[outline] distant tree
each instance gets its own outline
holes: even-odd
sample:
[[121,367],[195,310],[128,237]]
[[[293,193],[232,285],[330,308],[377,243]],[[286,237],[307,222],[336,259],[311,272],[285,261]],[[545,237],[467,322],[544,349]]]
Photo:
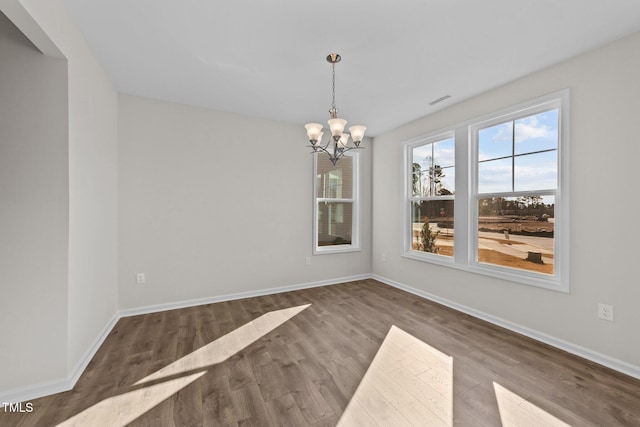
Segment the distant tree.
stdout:
[[545,212],[541,212],[544,207],[542,196],[535,196],[522,196],[517,198],[516,202],[519,210],[522,214],[527,215],[541,215]]
[[435,165],[429,168],[430,195],[439,195],[442,188],[441,179],[445,177],[445,176],[440,165]]
[[509,202],[505,198],[499,197],[493,197],[486,199],[482,199],[479,206],[480,210],[479,214],[483,216],[497,216],[504,215],[505,211],[509,210]]
[[421,187],[422,171],[421,167],[419,163],[412,163],[412,181],[413,195],[423,196],[422,195]]
[[440,232],[438,231],[434,233],[430,228],[429,221],[429,217],[424,217],[422,229],[420,234],[421,240],[421,247],[422,251],[434,253],[439,252],[435,245],[436,240]]

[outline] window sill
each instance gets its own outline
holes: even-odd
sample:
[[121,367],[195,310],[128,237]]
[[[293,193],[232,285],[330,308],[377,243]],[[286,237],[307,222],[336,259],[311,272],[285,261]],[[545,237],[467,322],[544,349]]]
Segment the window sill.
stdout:
[[337,253],[357,252],[361,251],[361,248],[357,246],[347,245],[342,245],[338,246],[332,246],[316,247],[313,252],[314,255],[334,254]]
[[564,293],[569,293],[570,291],[568,279],[563,282],[554,278],[547,279],[523,272],[523,273],[508,271],[512,269],[475,263],[472,265],[466,265],[455,262],[453,258],[440,256],[431,254],[423,254],[410,252],[406,252],[401,255],[404,258],[451,268],[467,272],[496,278],[507,281],[551,290]]

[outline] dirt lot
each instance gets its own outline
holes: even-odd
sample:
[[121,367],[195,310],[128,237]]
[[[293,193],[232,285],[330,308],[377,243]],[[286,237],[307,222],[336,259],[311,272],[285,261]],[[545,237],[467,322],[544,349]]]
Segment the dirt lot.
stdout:
[[[539,264],[498,251],[487,249],[479,249],[479,262],[532,271],[550,275],[554,274],[554,268],[553,264]],[[446,256],[453,256],[452,236],[444,236],[440,235],[436,241],[436,247],[438,250],[438,254]],[[502,244],[520,244],[518,241],[508,240],[498,238],[492,239]],[[413,249],[418,250],[414,241]],[[438,244],[446,242],[450,244]],[[545,257],[553,257],[547,254]]]
[[504,253],[492,250],[484,249],[479,249],[479,262],[494,264],[513,268],[517,268],[551,275],[554,274],[553,268],[554,268],[553,264],[539,264]]
[[519,219],[510,220],[502,217],[498,218],[485,217],[481,217],[479,223],[480,231],[493,231],[500,232],[506,230],[510,231],[512,233],[524,232],[528,233],[545,232],[554,232],[554,222]]

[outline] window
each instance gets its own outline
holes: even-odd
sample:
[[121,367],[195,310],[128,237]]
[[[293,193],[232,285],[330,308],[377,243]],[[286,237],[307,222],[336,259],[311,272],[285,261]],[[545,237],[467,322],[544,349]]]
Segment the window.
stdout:
[[480,263],[554,276],[554,238],[555,209],[558,179],[559,107],[554,104],[540,106],[541,111],[530,114],[538,109],[530,109],[507,120],[503,117],[477,125],[472,126],[472,140],[477,147],[476,165],[477,179],[477,190],[474,196],[474,222],[477,228],[475,236],[475,260]]
[[528,284],[563,291],[569,290],[568,261],[568,120],[569,94],[566,90],[467,122],[459,124],[442,133],[405,142],[407,203],[404,256]]
[[352,153],[342,156],[335,167],[326,155],[315,155],[314,182],[314,254],[341,252],[359,250],[358,193],[358,166],[359,158],[357,153]]
[[410,243],[408,249],[421,255],[432,254],[438,256],[453,257],[453,233],[455,178],[455,141],[452,134],[448,134],[420,140],[410,145],[409,150],[411,177],[409,202],[410,228]]

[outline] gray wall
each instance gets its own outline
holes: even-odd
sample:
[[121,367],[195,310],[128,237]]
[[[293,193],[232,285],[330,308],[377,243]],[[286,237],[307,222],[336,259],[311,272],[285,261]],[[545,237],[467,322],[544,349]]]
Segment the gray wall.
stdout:
[[[0,341],[2,357],[9,359],[0,381],[0,395],[19,396],[23,387],[32,395],[45,394],[69,388],[89,360],[89,356],[112,321],[117,311],[117,93],[63,7],[62,0],[6,0],[1,3],[2,10],[47,57],[31,48],[31,55],[38,57],[38,65],[17,69],[25,60],[22,56],[2,57],[0,76],[5,77],[5,66],[16,81],[2,86],[9,92],[0,97],[1,118],[10,124],[2,127],[2,183],[11,182],[11,189],[21,197],[30,196],[31,206],[24,205],[23,213],[13,213],[13,218],[2,217],[3,236],[0,246],[4,248],[4,226],[18,237],[22,245],[11,244],[12,259],[3,256],[1,261],[10,265],[8,272],[1,268],[0,286],[10,288],[12,294],[0,301],[0,315],[7,318],[13,332]],[[42,245],[28,252],[24,245],[35,240],[31,230],[21,231],[11,221],[27,221],[30,215],[47,222],[47,232],[55,236],[55,245],[44,246],[49,236],[41,231],[37,236]],[[4,158],[4,144],[10,144],[3,134],[14,128],[21,130],[33,144],[17,144],[14,137],[9,148],[19,154]],[[65,64],[56,83],[45,77],[43,65],[52,61]],[[56,261],[44,266],[39,252],[43,250]],[[44,96],[38,87],[49,84],[56,94]],[[15,277],[22,277],[23,286],[14,285]],[[60,141],[54,129],[65,129]],[[4,209],[4,187],[2,192],[0,209]],[[64,270],[46,272],[45,267]],[[4,162],[11,163],[12,170],[4,167]],[[54,61],[50,56],[68,59]],[[20,80],[27,77],[31,80],[27,83]]]
[[[636,268],[640,234],[635,189],[640,179],[640,146],[637,135],[640,63],[640,33],[533,74],[380,136],[374,139],[374,183],[373,270],[375,274],[555,338],[640,367],[640,342],[637,338],[640,324],[640,291]],[[402,141],[559,90],[571,88],[570,219],[571,293],[566,294],[510,282],[403,258],[401,245],[403,169]],[[596,318],[598,302],[614,305],[615,322],[611,323]],[[382,261],[381,253],[386,253],[386,262]]]
[[[362,250],[358,252],[312,256],[312,158],[303,127],[126,95],[119,95],[119,303],[123,309],[302,284],[369,273],[371,269],[371,146],[362,151]],[[139,286],[135,281],[137,272],[146,272],[147,283]],[[312,257],[311,266],[304,265],[307,256]]]
[[65,60],[49,58],[40,53],[4,14],[0,13],[0,128],[0,321],[3,337],[0,341],[0,364],[3,368],[0,377],[0,390],[13,388],[27,384],[55,379],[66,376],[67,354],[68,205],[69,201],[68,161],[67,64]]

